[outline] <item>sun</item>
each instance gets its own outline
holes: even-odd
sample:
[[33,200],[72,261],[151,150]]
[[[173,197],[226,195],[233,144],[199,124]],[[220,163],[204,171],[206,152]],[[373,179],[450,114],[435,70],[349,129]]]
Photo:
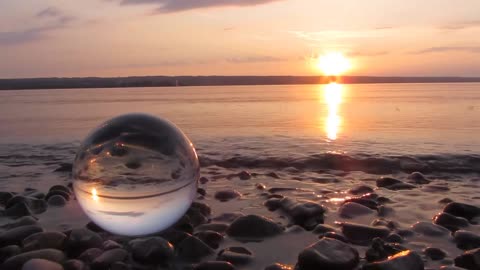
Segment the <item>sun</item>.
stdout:
[[341,75],[350,69],[351,65],[350,60],[345,57],[342,53],[336,52],[331,52],[318,57],[316,61],[316,66],[324,75],[329,76],[337,76]]

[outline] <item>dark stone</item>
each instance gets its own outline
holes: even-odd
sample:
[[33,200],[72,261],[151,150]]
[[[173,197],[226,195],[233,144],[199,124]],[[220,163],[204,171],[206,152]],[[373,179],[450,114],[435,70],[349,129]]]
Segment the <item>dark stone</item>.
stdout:
[[63,196],[59,195],[54,195],[50,197],[49,197],[48,201],[48,205],[50,206],[57,207],[61,207],[65,206],[67,202]]
[[439,248],[431,247],[429,247],[425,249],[424,248],[423,252],[426,256],[432,260],[440,260],[444,259],[447,255],[447,253],[443,250]]
[[194,208],[190,208],[187,212],[186,214],[189,218],[190,219],[190,223],[195,227],[199,225],[207,223],[209,220],[206,216],[201,213],[198,209]]
[[40,226],[34,225],[27,225],[25,226],[20,226],[6,231],[0,234],[0,247],[11,245],[20,245],[24,239],[31,235],[36,234],[34,233],[42,232],[43,230]]
[[14,197],[14,194],[10,192],[0,191],[0,205],[5,205],[10,199]]
[[201,188],[198,188],[197,191],[198,194],[202,196],[206,196],[207,193],[205,189]]
[[73,168],[73,164],[69,163],[61,163],[58,168],[53,171],[56,172],[71,172]]
[[349,242],[344,236],[339,234],[335,232],[328,232],[322,235],[324,236],[321,237],[325,237],[335,239],[341,241],[345,243],[349,243]]
[[[40,214],[46,211],[47,207],[47,204],[45,200],[32,197],[28,197],[20,195],[17,195],[12,198],[7,202],[6,207],[7,211],[11,208],[16,206],[18,204],[26,204],[31,212],[35,214]],[[21,215],[17,215],[15,216],[19,216]]]
[[303,250],[299,255],[296,269],[301,270],[315,270],[319,269],[326,270],[353,270],[359,262],[359,255],[357,250],[342,242],[331,238],[322,238],[321,240]]
[[375,211],[361,204],[360,204],[353,202],[349,202],[345,204],[344,204],[340,207],[338,211],[339,215],[343,218],[352,218],[364,215],[367,215],[375,213]]
[[239,197],[241,197],[241,193],[237,192],[239,191],[231,190],[220,190],[222,191],[218,191],[214,194],[214,198],[222,202],[226,202],[230,200],[235,199]]
[[385,219],[383,218],[379,218],[381,219],[377,219],[372,222],[372,226],[383,226],[388,228],[392,230],[393,230],[399,227],[399,225],[397,222],[390,220]]
[[64,270],[86,270],[87,268],[87,267],[84,262],[79,260],[73,259],[71,260],[69,260],[63,263]]
[[373,210],[377,210],[378,208],[378,203],[375,201],[371,199],[363,198],[359,197],[361,198],[353,198],[345,200],[346,201],[342,204],[352,203],[356,203],[364,206],[369,208]]
[[266,189],[266,185],[265,185],[261,183],[256,183],[258,184],[255,184],[256,189],[261,190],[265,190]]
[[274,211],[282,207],[281,201],[283,199],[274,198],[270,198],[264,202],[264,204],[267,208],[270,211]]
[[70,193],[68,193],[62,190],[50,190],[44,199],[48,201],[50,197],[57,195],[57,196],[61,196],[67,201],[71,200],[70,199]]
[[366,245],[370,244],[373,239],[378,237],[379,238],[386,238],[390,234],[390,230],[386,228],[378,227],[373,227],[362,225],[351,223],[342,223],[342,232],[345,237],[351,242],[355,244],[362,245]]
[[71,189],[65,186],[61,185],[56,185],[52,186],[49,190],[48,193],[55,191],[62,191],[68,194],[71,194],[72,193]]
[[219,252],[217,259],[217,260],[222,261],[226,261],[231,263],[235,265],[243,265],[247,264],[251,261],[253,260],[253,253],[249,250],[243,247],[229,247]]
[[223,213],[217,216],[212,219],[214,221],[225,222],[230,223],[234,221],[236,219],[241,216],[244,216],[244,214],[240,213]]
[[189,236],[177,245],[176,250],[177,255],[181,260],[189,262],[199,262],[202,258],[213,254],[214,250],[198,238],[194,236]]
[[284,265],[279,263],[276,263],[268,266],[263,270],[290,270],[294,269],[292,267],[288,265]]
[[396,232],[402,237],[406,238],[411,237],[415,235],[415,232],[411,230],[407,229],[401,229]]
[[25,252],[41,249],[45,249],[49,248],[63,250],[64,242],[66,238],[66,235],[60,232],[56,232],[52,231],[53,232],[41,232],[33,234],[24,239],[22,243],[24,253]]
[[190,207],[190,209],[194,209],[198,211],[203,215],[208,217],[209,216],[211,215],[211,209],[207,204],[199,202],[193,202]]
[[39,225],[36,218],[35,218],[31,216],[27,216],[16,219],[12,222],[6,224],[1,227],[5,229],[10,229],[22,226],[31,225]]
[[304,201],[298,202],[294,200],[287,198],[281,199],[281,209],[288,215],[290,219],[293,224],[301,226],[307,230],[311,230],[315,228],[318,224],[322,224],[324,221],[324,213],[326,212],[325,208],[321,205],[314,202],[308,201]]
[[24,270],[64,270],[64,268],[59,264],[58,263],[43,259],[31,259],[25,263],[21,269]]
[[395,233],[392,233],[385,238],[385,239],[387,242],[394,243],[400,243],[404,242],[404,240],[400,235]]
[[450,231],[443,227],[429,222],[418,222],[413,225],[412,226],[412,230],[420,234],[421,234],[434,237],[447,235],[451,232]]
[[370,187],[365,185],[361,185],[350,189],[348,192],[351,194],[356,195],[361,195],[374,192],[373,188]]
[[238,174],[238,175],[241,180],[247,180],[251,179],[252,176],[251,175],[248,171],[243,171]]
[[376,239],[373,239],[372,243],[367,250],[366,253],[365,257],[368,262],[380,261],[385,260],[389,257],[399,253],[400,252],[407,250],[406,248],[402,246],[397,244],[387,243],[383,241],[383,240],[379,238],[374,238]]
[[159,264],[164,263],[170,260],[174,257],[174,248],[172,244],[166,240],[160,237],[150,237],[146,238],[136,239],[129,242],[129,246],[131,247],[132,257],[137,261],[141,263],[148,264]]
[[209,182],[209,179],[205,177],[200,177],[199,181],[201,184],[205,184]]
[[470,250],[455,258],[454,263],[455,261],[455,266],[461,267],[470,270],[476,270],[480,269],[480,248]]
[[91,221],[88,224],[87,222],[86,228],[91,231],[99,233],[102,232],[106,231],[105,230],[95,223]]
[[281,178],[274,172],[270,172],[265,175],[267,176],[278,179]]
[[480,248],[480,235],[478,235],[469,231],[459,230],[454,233],[454,239],[456,243],[458,248],[464,250],[469,250],[471,249]]
[[54,262],[60,262],[64,260],[65,256],[63,252],[59,250],[53,249],[43,249],[41,250],[31,251],[14,256],[6,260],[0,267],[0,269],[16,270],[20,270],[24,264],[28,261],[32,259],[43,259]]
[[469,222],[465,218],[459,217],[454,216],[450,214],[442,212],[434,217],[433,220],[435,224],[442,226],[448,229],[453,232],[459,230],[460,228],[464,228],[469,226]]
[[431,181],[426,178],[422,173],[418,172],[412,172],[408,177],[409,181],[416,184],[429,184]]
[[128,256],[128,252],[126,250],[119,248],[114,249],[108,250],[104,252],[99,256],[95,258],[91,265],[91,269],[94,270],[100,270],[109,269],[112,264],[116,262],[125,260]]
[[447,204],[453,202],[453,200],[449,198],[444,198],[438,201],[438,202],[442,204]]
[[118,248],[123,248],[123,246],[115,241],[113,240],[108,240],[104,241],[102,245],[104,250],[108,250]]
[[30,216],[33,214],[32,212],[26,203],[22,202],[23,203],[18,203],[10,207],[5,210],[5,215],[11,217],[19,217]]
[[335,232],[336,230],[336,229],[328,225],[322,224],[320,224],[316,226],[312,232],[315,234],[324,234],[330,232]]
[[222,223],[210,223],[206,224],[203,224],[197,227],[196,226],[196,231],[213,231],[217,232],[222,233],[226,232],[229,226],[229,225]]
[[458,217],[462,217],[470,221],[477,216],[480,216],[480,208],[472,205],[462,203],[452,202],[445,206],[446,207],[442,211]]
[[195,234],[193,235],[195,236],[204,242],[211,247],[211,248],[216,249],[219,247],[220,242],[222,242],[224,237],[223,236],[223,235],[217,232],[213,231],[203,231]]
[[246,240],[256,240],[277,235],[283,232],[284,228],[271,220],[261,216],[253,215],[248,215],[237,218],[228,228],[226,232],[229,236]]
[[397,179],[392,178],[388,177],[383,177],[379,179],[376,181],[377,187],[382,187],[391,190],[407,190],[416,188],[417,187],[411,184],[405,183]]
[[116,261],[118,262],[115,262],[111,265],[110,270],[130,270],[133,269],[129,266],[131,265],[125,264],[127,263]]
[[19,246],[15,245],[11,245],[0,248],[0,264],[2,263],[9,258],[19,254],[21,253],[21,249]]
[[101,249],[97,248],[91,248],[84,251],[84,252],[79,255],[77,259],[78,259],[88,264],[90,264],[99,256],[104,252]]
[[78,229],[73,229],[70,233],[66,241],[66,247],[67,253],[74,257],[80,254],[84,251],[91,248],[101,248],[103,243],[102,238],[98,234],[94,232],[84,228]]
[[168,229],[170,230],[164,231],[157,236],[159,236],[169,242],[174,246],[176,246],[187,237],[191,236],[191,234],[173,229]]
[[370,263],[363,266],[362,270],[408,270],[424,270],[424,264],[422,258],[416,253],[409,250],[406,250],[388,258],[387,260]]
[[203,262],[195,266],[194,270],[234,270],[235,268],[231,263],[223,261],[205,261],[207,262]]

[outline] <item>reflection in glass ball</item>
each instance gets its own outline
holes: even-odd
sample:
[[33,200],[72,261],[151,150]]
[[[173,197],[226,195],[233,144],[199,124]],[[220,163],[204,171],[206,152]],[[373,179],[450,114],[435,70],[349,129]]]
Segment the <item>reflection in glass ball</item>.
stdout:
[[76,156],[73,168],[73,186],[78,201],[85,212],[94,222],[106,230],[116,234],[132,236],[145,235],[161,231],[172,225],[183,216],[191,204],[196,194],[199,171],[199,163],[194,147],[187,137],[173,124],[165,120],[142,114],[129,114],[114,118],[104,123],[90,134],[80,147]]

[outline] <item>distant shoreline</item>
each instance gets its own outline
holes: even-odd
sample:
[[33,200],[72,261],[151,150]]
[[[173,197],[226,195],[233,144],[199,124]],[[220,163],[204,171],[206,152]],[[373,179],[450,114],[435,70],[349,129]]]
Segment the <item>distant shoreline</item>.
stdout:
[[391,83],[463,83],[480,82],[480,77],[391,77],[357,76],[329,77],[320,76],[137,76],[133,77],[110,77],[106,78],[94,77],[62,78],[33,78],[11,79],[0,79],[0,90],[24,90],[47,89],[69,89],[92,88],[117,88],[140,87],[163,87],[186,86],[213,86],[268,85],[290,85],[313,84],[325,84],[331,82],[337,82],[345,84],[368,84]]

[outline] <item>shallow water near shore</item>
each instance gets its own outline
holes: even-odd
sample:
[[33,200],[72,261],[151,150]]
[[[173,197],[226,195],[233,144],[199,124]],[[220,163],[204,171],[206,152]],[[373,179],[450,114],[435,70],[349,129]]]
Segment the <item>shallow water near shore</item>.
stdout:
[[[14,91],[0,91],[0,191],[21,192],[31,187],[47,194],[49,187],[58,184],[67,185],[70,181],[69,166],[83,137],[95,126],[115,115],[131,112],[144,112],[167,118],[175,123],[190,137],[198,152],[201,164],[201,175],[209,180],[199,186],[204,190],[195,200],[211,206],[210,223],[232,223],[218,217],[227,213],[233,215],[262,215],[288,228],[285,233],[258,242],[243,242],[227,235],[215,252],[231,246],[247,247],[254,255],[252,262],[237,269],[261,269],[276,262],[294,266],[302,249],[318,240],[319,235],[307,230],[290,230],[293,221],[283,210],[270,211],[264,202],[273,198],[312,201],[327,208],[324,223],[333,227],[342,236],[340,223],[345,222],[367,225],[391,221],[396,224],[392,234],[409,228],[417,222],[432,223],[432,219],[451,201],[480,206],[480,139],[475,135],[480,133],[480,84],[387,84],[383,85],[348,85],[332,89],[323,86],[278,86],[162,88]],[[400,244],[421,254],[426,266],[435,269],[442,265],[452,265],[454,258],[463,253],[457,246],[450,233],[433,236],[415,232]],[[52,207],[36,216],[46,230],[62,231],[85,226],[89,221],[73,198],[63,207]],[[378,204],[378,209],[348,216],[342,214],[344,201],[364,194],[371,193],[388,200]],[[408,188],[398,190],[379,187],[377,181],[381,177],[391,177],[406,183]],[[427,247],[438,247],[448,255],[440,261],[427,258],[422,251]],[[477,216],[464,230],[480,235],[480,220]],[[428,182],[413,182],[410,173],[423,172]],[[236,191],[236,195],[226,200],[219,200],[218,191]],[[368,245],[350,244],[364,257]],[[362,186],[370,191],[357,194],[351,190]],[[10,218],[0,217],[0,225],[11,222]],[[248,171],[248,180],[241,180],[243,171]],[[194,233],[202,230],[201,226],[194,226]],[[215,259],[215,254],[202,260]]]

